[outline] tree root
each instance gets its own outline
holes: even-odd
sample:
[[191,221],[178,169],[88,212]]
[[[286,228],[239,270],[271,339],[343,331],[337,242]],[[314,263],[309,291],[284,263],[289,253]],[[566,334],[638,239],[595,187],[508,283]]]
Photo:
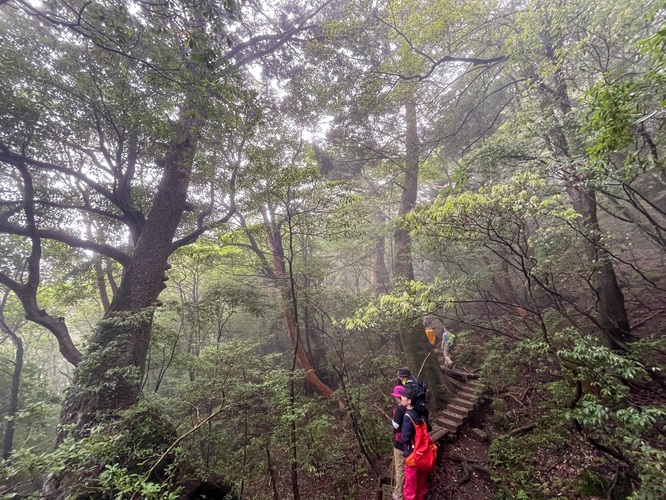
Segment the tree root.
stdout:
[[526,433],[530,431],[536,427],[536,423],[531,423],[514,429],[508,433],[508,436],[512,436],[517,435],[524,433]]
[[620,466],[619,462],[616,466],[616,470],[614,475],[613,482],[610,486],[608,491],[606,495],[606,499],[608,500],[612,500],[612,493],[617,484],[619,477],[620,470]]
[[443,457],[449,459],[453,461],[467,463],[487,463],[487,461],[475,460],[456,453],[452,453],[450,454],[446,454],[440,455]]
[[446,454],[441,456],[452,461],[460,462],[463,468],[464,476],[453,484],[444,489],[448,491],[458,487],[467,482],[471,479],[470,470],[474,470],[488,474],[490,476],[492,475],[492,471],[485,467],[475,464],[486,463],[485,461],[475,460],[456,453]]
[[463,478],[457,481],[456,480],[455,486],[459,486],[467,482],[470,478],[469,469],[466,461],[462,461],[463,471],[464,469],[464,474]]

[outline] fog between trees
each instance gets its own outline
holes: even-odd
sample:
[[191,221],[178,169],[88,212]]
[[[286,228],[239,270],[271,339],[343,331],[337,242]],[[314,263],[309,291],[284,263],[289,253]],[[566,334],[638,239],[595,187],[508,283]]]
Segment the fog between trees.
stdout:
[[[0,0],[0,409],[2,416],[1,498],[312,498],[370,498],[390,464],[390,394],[397,366],[408,366],[428,382],[432,412],[445,407],[458,389],[425,336],[424,320],[455,334],[451,355],[458,369],[478,370],[485,393],[476,424],[487,432],[483,482],[495,498],[661,498],[664,485],[664,362],[666,214],[664,160],[664,2],[447,2],[263,1],[83,2]],[[471,498],[465,482],[438,474],[430,486],[450,498]]]

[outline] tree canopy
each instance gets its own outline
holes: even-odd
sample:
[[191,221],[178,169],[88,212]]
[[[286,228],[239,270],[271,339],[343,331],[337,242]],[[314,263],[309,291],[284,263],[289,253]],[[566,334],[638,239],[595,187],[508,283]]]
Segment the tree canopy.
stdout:
[[[468,1],[214,0],[124,1],[0,0],[0,408],[3,417],[0,498],[370,498],[382,482],[391,457],[389,414],[396,369],[404,365],[427,382],[431,415],[454,406],[468,379],[478,377],[484,397],[469,420],[482,441],[472,446],[480,455],[462,457],[442,443],[439,465],[430,487],[436,497],[487,498],[663,498],[666,418],[665,345],[666,172],[664,162],[666,32],[663,1]],[[450,330],[451,347],[429,342],[425,329]],[[464,444],[472,431],[462,420],[455,439]],[[482,475],[470,481],[470,463]]]

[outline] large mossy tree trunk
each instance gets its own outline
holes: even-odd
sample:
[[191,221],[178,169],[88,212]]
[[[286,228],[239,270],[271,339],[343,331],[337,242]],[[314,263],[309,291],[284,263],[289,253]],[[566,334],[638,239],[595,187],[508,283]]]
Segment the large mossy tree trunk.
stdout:
[[603,250],[601,244],[601,229],[599,225],[597,211],[596,194],[593,189],[584,188],[567,185],[567,190],[571,198],[575,210],[582,216],[579,226],[586,240],[585,245],[585,254],[591,266],[589,283],[596,295],[595,310],[604,345],[611,349],[626,350],[626,343],[632,339],[629,322],[625,306],[624,296],[619,286],[615,270],[609,256]]
[[61,425],[76,423],[79,428],[95,422],[97,417],[130,407],[138,400],[152,330],[153,308],[161,291],[165,288],[165,272],[168,267],[167,261],[172,250],[173,239],[185,207],[195,148],[196,138],[187,119],[183,120],[177,136],[163,161],[163,174],[152,206],[140,235],[137,240],[131,260],[123,275],[118,291],[97,330],[90,340],[90,346],[75,374],[74,380],[66,398],[60,418]]
[[[83,437],[92,426],[114,419],[118,412],[130,408],[138,401],[150,342],[154,309],[159,294],[165,287],[165,272],[168,267],[167,260],[172,251],[173,239],[185,206],[196,144],[196,129],[189,119],[182,119],[177,125],[176,134],[162,162],[163,172],[152,206],[135,246],[133,255],[110,307],[90,341],[89,347],[77,369],[63,405],[60,417],[61,429],[58,436],[58,445],[65,439],[67,430],[72,430],[74,437]],[[66,499],[69,488],[78,480],[66,473],[58,478],[52,478],[44,488],[49,499]]]
[[76,423],[78,427],[93,423],[98,416],[128,408],[138,401],[152,330],[153,308],[161,291],[165,288],[165,272],[168,267],[168,258],[172,251],[173,239],[185,206],[195,148],[196,138],[186,120],[182,120],[179,132],[163,162],[163,174],[151,209],[135,246],[133,255],[110,307],[90,341],[89,348],[75,374],[74,380],[63,407],[60,421],[61,425]]
[[[586,153],[571,145],[564,126],[560,125],[558,118],[552,117],[555,124],[551,130],[551,136],[548,140],[555,155],[563,163],[562,174],[565,188],[575,211],[581,216],[578,222],[578,229],[583,237],[584,253],[589,262],[590,268],[589,284],[596,297],[595,305],[596,319],[604,345],[613,349],[626,350],[626,343],[632,339],[624,298],[610,256],[604,251],[601,239],[602,233],[598,218],[598,205],[591,172],[582,172],[576,169],[574,159],[575,155],[586,157]],[[549,103],[562,116],[562,123],[567,123],[573,114],[569,92],[562,68],[558,67],[551,77],[552,85],[548,90],[542,89],[541,94],[545,103]],[[542,35],[546,54],[556,67],[556,44],[551,37],[550,32],[545,31]],[[571,126],[576,127],[575,121]]]
[[[432,395],[431,404],[431,409],[437,409],[443,407],[451,397],[451,389],[447,383],[434,353],[434,349],[428,340],[423,324],[420,318],[400,322],[400,335],[404,353],[410,370],[416,375],[423,365],[420,376],[427,384]],[[417,129],[416,90],[411,88],[405,102],[406,141],[405,174],[402,185],[402,192],[398,216],[403,217],[415,207],[418,192],[419,156],[419,145]],[[405,280],[414,280],[414,273],[411,250],[411,238],[409,230],[399,227],[394,233],[394,265],[393,270],[394,278],[401,278]]]

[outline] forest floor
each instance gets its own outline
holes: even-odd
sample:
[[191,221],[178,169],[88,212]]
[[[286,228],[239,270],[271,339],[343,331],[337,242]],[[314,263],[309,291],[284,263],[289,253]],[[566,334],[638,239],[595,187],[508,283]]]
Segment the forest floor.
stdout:
[[[488,468],[489,457],[488,452],[488,442],[480,442],[478,437],[473,434],[472,429],[469,425],[465,425],[456,436],[453,442],[441,441],[439,445],[437,466],[430,478],[428,490],[430,500],[446,499],[451,500],[482,500],[495,498],[496,488],[494,483],[488,474],[479,468]],[[459,460],[464,457],[467,462]]]
[[[497,498],[498,488],[490,473],[501,476],[499,472],[495,471],[488,452],[491,440],[508,432],[493,423],[489,400],[478,407],[470,423],[466,423],[455,436],[447,436],[439,444],[437,467],[429,479],[427,500],[492,500]],[[614,472],[610,467],[599,467],[596,450],[580,435],[572,434],[566,444],[557,449],[549,448],[538,449],[524,466],[532,466],[541,471],[539,475],[544,490],[551,492],[553,498],[559,498],[566,489],[566,498],[572,500],[602,500],[606,497],[575,494],[570,487],[585,468],[594,467],[608,477],[612,477]],[[475,433],[475,427],[487,434],[483,440]],[[515,411],[517,407],[512,399],[508,398],[508,407]]]

